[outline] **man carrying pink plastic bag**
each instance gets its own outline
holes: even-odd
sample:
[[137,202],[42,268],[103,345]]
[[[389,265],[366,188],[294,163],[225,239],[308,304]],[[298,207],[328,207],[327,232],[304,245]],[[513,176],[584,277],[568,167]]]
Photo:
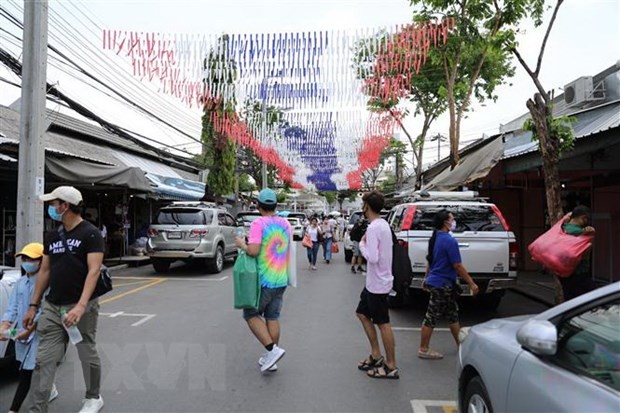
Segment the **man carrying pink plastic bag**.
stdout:
[[549,230],[533,242],[528,248],[533,260],[540,263],[553,273],[558,275],[562,288],[565,301],[569,300],[593,290],[594,286],[590,272],[590,250],[595,232],[594,228],[589,225],[590,210],[584,206],[577,206],[572,212],[559,221]]

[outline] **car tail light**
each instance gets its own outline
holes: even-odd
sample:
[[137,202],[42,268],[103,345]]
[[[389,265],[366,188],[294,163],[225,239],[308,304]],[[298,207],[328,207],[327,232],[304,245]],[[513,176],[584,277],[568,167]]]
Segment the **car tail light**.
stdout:
[[409,206],[406,211],[405,214],[401,227],[402,230],[409,230],[413,224],[416,210],[416,206],[415,205],[413,206]]
[[514,242],[510,242],[509,245],[509,269],[512,270],[517,270],[518,263],[519,247],[517,242],[516,241]]
[[202,237],[208,234],[208,229],[195,229],[191,231],[189,235],[190,238],[197,238]]
[[151,228],[149,228],[148,231],[148,237],[153,238],[153,237],[157,237],[159,235],[159,231],[155,229]]
[[501,223],[504,228],[505,231],[509,231],[511,229],[510,228],[507,221],[506,220],[503,216],[501,212],[497,206],[493,205],[491,207],[492,211],[496,214]]

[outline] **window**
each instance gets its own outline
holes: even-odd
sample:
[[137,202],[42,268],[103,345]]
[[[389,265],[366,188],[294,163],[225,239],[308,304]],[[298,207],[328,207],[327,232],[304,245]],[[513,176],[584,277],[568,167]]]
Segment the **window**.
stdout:
[[226,217],[226,215],[222,213],[218,213],[218,224],[221,226],[227,226]]
[[446,209],[454,214],[457,225],[456,232],[471,231],[493,232],[496,231],[506,231],[499,218],[494,212],[490,205],[456,205],[445,204],[443,205],[417,205],[414,221],[411,230],[434,230],[433,221],[436,214],[439,210]]
[[403,207],[401,207],[393,213],[392,224],[392,226],[395,231],[399,231],[403,229],[401,229],[402,220],[404,216],[404,214],[407,208]]
[[362,212],[354,212],[351,216],[349,221],[349,225],[353,225],[362,219]]
[[229,226],[236,227],[237,225],[237,224],[233,217],[229,215],[226,215],[225,217],[226,221],[226,225]]
[[167,225],[205,225],[212,220],[212,215],[210,211],[203,211],[199,209],[189,208],[165,208],[160,210],[154,220],[154,224]]
[[620,298],[595,307],[561,322],[558,329],[558,349],[554,359],[561,365],[575,372],[592,378],[620,392]]

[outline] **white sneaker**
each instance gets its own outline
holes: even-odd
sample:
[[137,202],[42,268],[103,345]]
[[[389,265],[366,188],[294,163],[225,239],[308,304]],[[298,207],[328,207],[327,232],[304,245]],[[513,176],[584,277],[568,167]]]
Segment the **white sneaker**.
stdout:
[[51,402],[56,399],[59,395],[59,394],[56,386],[54,382],[48,401],[49,402]]
[[261,367],[261,372],[267,371],[283,357],[285,353],[284,349],[280,348],[275,344],[271,351],[267,352],[264,358],[264,363]]
[[84,399],[83,402],[82,407],[79,413],[97,413],[101,410],[104,405],[103,399],[100,395],[97,399]]
[[[268,353],[269,352],[265,352],[259,359],[258,362],[259,366],[263,366],[265,361],[265,358]],[[267,370],[270,372],[274,372],[278,370],[278,368],[277,364],[275,364],[270,368]]]

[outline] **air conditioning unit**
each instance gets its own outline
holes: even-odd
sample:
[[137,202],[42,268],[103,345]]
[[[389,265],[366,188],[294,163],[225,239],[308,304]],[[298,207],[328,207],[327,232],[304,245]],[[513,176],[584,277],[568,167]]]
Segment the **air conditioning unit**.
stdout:
[[564,100],[568,107],[578,106],[585,103],[592,101],[594,92],[593,80],[591,76],[585,76],[577,79],[564,87]]

